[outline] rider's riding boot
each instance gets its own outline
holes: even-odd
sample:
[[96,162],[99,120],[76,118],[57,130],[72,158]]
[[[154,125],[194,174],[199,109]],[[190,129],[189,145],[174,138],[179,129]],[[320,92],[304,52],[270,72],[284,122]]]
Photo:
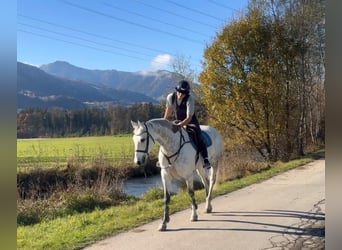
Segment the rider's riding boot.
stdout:
[[209,169],[211,166],[210,162],[209,162],[208,158],[205,158],[204,160],[204,164],[203,168],[205,168]]

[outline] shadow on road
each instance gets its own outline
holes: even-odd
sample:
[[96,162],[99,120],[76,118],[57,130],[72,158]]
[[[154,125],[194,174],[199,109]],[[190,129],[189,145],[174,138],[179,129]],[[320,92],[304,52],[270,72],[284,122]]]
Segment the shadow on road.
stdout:
[[[233,223],[233,227],[208,228],[194,227],[174,229],[169,229],[166,231],[187,231],[191,230],[196,231],[202,230],[211,231],[234,231],[257,232],[263,232],[281,234],[289,234],[299,236],[312,236],[325,237],[325,213],[317,213],[297,211],[281,210],[265,210],[267,211],[255,212],[238,212],[234,211],[224,212],[214,212],[211,214],[213,219],[198,220],[196,223],[213,221],[216,222],[229,223]],[[261,217],[269,218],[278,217],[295,218],[299,219],[297,224],[289,225],[284,225],[272,223],[267,223],[255,221],[252,218],[256,220]],[[230,219],[233,217],[251,218],[251,220],[246,220]],[[238,227],[241,225],[250,225],[247,227]]]
[[212,212],[213,216],[228,216],[233,217],[231,216],[248,217],[292,217],[301,219],[305,219],[312,220],[310,219],[319,220],[325,220],[325,213],[317,212],[319,213],[307,212],[298,211],[282,210],[264,210],[266,211],[258,212],[243,212],[239,211],[239,212],[235,211],[227,212]]

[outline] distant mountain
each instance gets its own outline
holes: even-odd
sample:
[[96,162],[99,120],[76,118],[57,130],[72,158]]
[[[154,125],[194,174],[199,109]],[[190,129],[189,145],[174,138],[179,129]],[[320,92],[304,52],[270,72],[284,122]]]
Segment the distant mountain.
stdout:
[[160,70],[155,72],[144,71],[134,72],[128,72],[113,70],[91,70],[78,67],[62,61],[56,61],[56,62],[40,66],[40,69],[50,74],[67,79],[82,81],[98,85],[103,85],[120,90],[127,90],[137,92],[145,95],[157,100],[161,100],[168,92],[172,91],[174,87],[180,78],[173,73],[164,70]]
[[143,94],[125,90],[118,90],[101,83],[95,84],[78,80],[71,80],[51,75],[36,67],[18,62],[17,65],[17,108],[22,109],[32,107],[41,107],[45,108],[56,107],[60,107],[68,109],[77,109],[86,107],[90,105],[96,105],[103,106],[107,104],[113,104],[128,105],[139,102],[146,102],[157,103],[156,100]]

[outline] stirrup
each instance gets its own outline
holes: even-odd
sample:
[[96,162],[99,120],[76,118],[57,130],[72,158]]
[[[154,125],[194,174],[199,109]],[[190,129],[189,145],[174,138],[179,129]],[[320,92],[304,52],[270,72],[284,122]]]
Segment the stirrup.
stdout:
[[211,167],[211,165],[209,161],[207,160],[205,160],[204,163],[203,168],[208,169],[212,168]]

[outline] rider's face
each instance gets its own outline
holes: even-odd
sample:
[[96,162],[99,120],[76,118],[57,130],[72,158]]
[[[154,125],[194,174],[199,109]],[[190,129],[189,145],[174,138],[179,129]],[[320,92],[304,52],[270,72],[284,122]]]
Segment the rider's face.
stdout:
[[178,100],[182,100],[185,96],[185,94],[177,91],[176,94]]

